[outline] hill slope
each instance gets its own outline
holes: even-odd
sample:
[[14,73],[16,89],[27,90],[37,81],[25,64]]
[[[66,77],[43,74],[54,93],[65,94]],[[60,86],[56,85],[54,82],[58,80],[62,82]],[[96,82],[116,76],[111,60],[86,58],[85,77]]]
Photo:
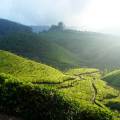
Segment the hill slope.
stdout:
[[103,77],[103,79],[113,86],[116,87],[118,87],[119,89],[120,85],[120,70],[116,70],[114,71],[113,71],[107,74]]
[[99,33],[89,32],[75,31],[71,30],[55,31],[41,32],[40,34],[36,34],[31,32],[27,32],[29,28],[20,24],[15,23],[10,21],[2,20],[0,20],[0,32],[3,36],[0,36],[0,49],[5,50],[7,50],[31,59],[41,62],[63,70],[75,67],[80,67],[78,66],[87,67],[85,66],[90,67],[98,68],[103,70],[105,69],[112,70],[120,67],[119,58],[120,60],[120,54],[119,56],[120,48],[120,41],[119,43],[120,38],[108,35],[101,34]]
[[104,109],[92,104],[88,104],[87,102],[80,102],[67,99],[62,95],[64,94],[59,93],[53,89],[44,88],[30,84],[29,82],[29,84],[21,82],[13,77],[3,74],[0,74],[0,112],[1,110],[3,114],[4,113],[11,115],[14,115],[22,118],[26,120],[39,120],[39,119],[43,120],[47,119],[52,120],[68,120],[72,119],[77,120],[81,119],[82,120],[90,119],[95,120],[113,120],[113,116],[114,114],[106,108],[104,108]]
[[13,32],[31,32],[31,28],[27,26],[14,22],[8,20],[2,19],[0,19],[0,35],[3,35],[1,36],[9,34]]
[[[81,119],[82,120],[90,119],[95,120],[112,120],[113,117],[118,118],[116,117],[120,115],[111,111],[106,106],[111,106],[110,102],[113,98],[115,100],[119,99],[119,91],[107,85],[108,84],[100,79],[100,73],[98,69],[90,69],[86,68],[76,69],[72,69],[67,72],[63,74],[62,72],[46,65],[22,58],[11,53],[4,51],[0,51],[0,107],[0,111],[11,114],[12,115],[16,115],[26,119],[39,119],[43,120],[47,117],[51,120],[59,120],[63,119],[68,120],[71,118],[77,120]],[[118,110],[118,107],[113,109]]]
[[5,51],[1,51],[0,49],[0,72],[3,73],[10,74],[25,81],[26,79],[26,81],[30,81],[37,82],[37,81],[42,82],[47,81],[45,82],[49,81],[54,82],[58,82],[62,80],[62,77],[64,77],[63,73],[53,68],[43,64],[39,63],[29,60],[23,58],[15,55],[11,53]]
[[7,50],[15,53],[22,56],[27,57],[34,60],[42,62],[55,67],[57,68],[61,68],[62,69],[66,67],[67,68],[78,65],[78,62],[74,54],[73,54],[68,50],[59,45],[54,42],[47,40],[43,39],[36,34],[32,33],[23,33],[18,32],[20,33],[11,34],[0,39],[0,49]]
[[73,54],[75,54],[78,60],[80,65],[82,66],[93,67],[103,69],[115,69],[120,67],[119,58],[120,60],[120,54],[119,56],[120,48],[120,41],[119,43],[120,38],[114,36],[97,33],[91,32],[87,32],[68,30],[64,30],[66,31],[56,31],[52,32],[52,31],[40,33],[39,35],[43,38],[50,41],[53,41],[63,47],[70,51]]

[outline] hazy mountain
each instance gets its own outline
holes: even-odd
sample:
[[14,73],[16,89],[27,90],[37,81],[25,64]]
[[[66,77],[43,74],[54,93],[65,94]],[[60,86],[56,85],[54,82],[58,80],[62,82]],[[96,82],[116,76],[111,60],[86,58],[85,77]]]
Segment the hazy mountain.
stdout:
[[69,51],[76,56],[78,60],[80,65],[85,67],[85,66],[89,67],[93,67],[103,69],[115,69],[120,67],[120,61],[119,63],[120,55],[119,56],[120,48],[120,38],[118,37],[113,36],[104,34],[91,32],[87,32],[71,30],[66,30],[64,31],[52,31],[40,33],[39,36],[43,39],[45,39],[53,42],[63,47]]
[[31,32],[31,28],[27,26],[14,22],[8,20],[2,19],[0,19],[0,35],[5,35],[15,32]]
[[55,29],[53,31],[53,25],[50,30],[45,32],[41,32],[37,34],[30,32],[25,32],[26,30],[29,31],[28,27],[15,23],[8,21],[8,25],[4,24],[5,21],[6,24],[6,20],[1,20],[4,21],[3,23],[1,22],[2,26],[9,26],[10,29],[14,26],[17,30],[17,27],[22,29],[19,29],[13,33],[9,34],[8,33],[12,32],[6,32],[1,26],[1,33],[5,33],[7,34],[0,38],[0,49],[7,50],[11,51],[15,53],[29,58],[38,61],[40,61],[47,64],[63,70],[73,67],[80,67],[78,66],[85,67],[92,67],[99,68],[102,70],[106,69],[110,70],[118,68],[120,68],[120,61],[119,63],[120,55],[119,56],[120,48],[120,41],[119,43],[120,38],[114,36],[103,34],[92,32],[87,32],[71,30],[67,30],[63,29],[63,24],[61,29],[61,24],[56,25]]
[[48,64],[57,68],[66,69],[64,68],[69,68],[73,66],[76,66],[78,63],[74,54],[73,54],[68,50],[59,45],[54,42],[47,40],[43,39],[36,34],[32,33],[18,32],[16,33],[15,33],[5,36],[0,39],[0,49],[5,50],[7,50],[31,59]]
[[37,33],[45,31],[48,31],[50,27],[48,26],[29,26],[31,27],[33,32]]

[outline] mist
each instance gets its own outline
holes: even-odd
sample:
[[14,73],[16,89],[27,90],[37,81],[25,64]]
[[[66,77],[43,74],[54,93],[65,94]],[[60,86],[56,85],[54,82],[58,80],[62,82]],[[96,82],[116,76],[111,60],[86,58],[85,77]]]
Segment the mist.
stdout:
[[1,1],[0,2],[0,12],[0,18],[3,18],[18,22],[23,24],[30,25],[47,25],[56,24],[60,21],[63,21],[67,26],[71,26],[79,28],[82,30],[94,31],[106,33],[115,34],[119,34],[120,28],[120,23],[119,25],[120,17],[119,13],[120,9],[119,7],[120,1],[118,0],[43,0],[19,0],[21,1],[13,0],[3,0]]
[[66,22],[66,25],[70,21],[76,16],[82,12],[82,10],[88,2],[89,0],[69,0],[34,0],[23,0],[19,1],[13,0],[5,0],[1,2],[0,7],[0,11],[4,11],[0,13],[0,17],[3,18],[5,18],[20,22],[28,25],[32,24],[36,25],[41,24],[51,24],[56,23],[61,20],[61,21]]

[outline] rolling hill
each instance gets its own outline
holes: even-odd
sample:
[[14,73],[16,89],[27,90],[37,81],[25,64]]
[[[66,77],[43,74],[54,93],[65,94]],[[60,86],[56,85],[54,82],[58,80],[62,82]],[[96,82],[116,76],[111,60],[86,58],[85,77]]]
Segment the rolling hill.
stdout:
[[76,55],[79,62],[80,66],[87,67],[93,67],[98,68],[103,70],[106,69],[110,70],[119,68],[120,66],[119,60],[120,58],[119,51],[120,53],[120,41],[119,43],[120,38],[114,36],[97,33],[91,32],[86,32],[70,30],[66,30],[64,31],[57,31],[51,32],[53,31],[44,32],[39,34],[40,36],[41,37],[47,40],[53,41],[71,52],[71,53]]
[[[119,113],[113,111],[120,110],[116,107],[112,108],[111,105],[116,105],[115,101],[120,100],[119,91],[107,85],[107,83],[101,80],[100,70],[91,68],[83,68],[71,69],[63,73],[56,69],[43,64],[39,63],[23,58],[11,53],[1,50],[0,53],[0,106],[0,111],[4,113],[17,116],[26,120],[31,120],[35,119],[36,120],[40,119],[42,120],[46,119],[55,120],[61,120],[63,119],[68,120],[72,119],[79,120],[79,119],[84,120],[88,119],[97,120],[108,120],[119,119]],[[111,110],[108,108],[111,107]],[[117,103],[120,104],[120,102]]]
[[[2,36],[0,36],[0,49],[5,50],[7,50],[17,54],[37,61],[42,62],[60,69],[65,69],[75,66],[79,65],[77,59],[74,54],[73,54],[68,50],[57,44],[51,41],[43,39],[36,34],[31,32],[31,27],[25,26],[18,23],[13,22],[8,20],[1,19],[0,22],[1,32]],[[3,33],[5,34],[2,34]]]
[[109,83],[111,85],[115,87],[118,87],[119,89],[120,85],[120,70],[117,70],[113,71],[107,74],[102,78]]
[[29,84],[21,82],[13,77],[11,77],[7,75],[0,74],[0,111],[5,114],[8,114],[14,116],[19,117],[25,120],[37,120],[41,119],[42,120],[46,119],[53,120],[63,120],[61,119],[68,120],[73,119],[77,120],[81,119],[82,120],[90,119],[95,120],[103,120],[101,119],[108,120],[112,120],[115,114],[114,114],[109,110],[106,108],[101,108],[95,105],[87,103],[87,102],[74,101],[64,97],[62,93],[59,93],[54,90],[55,89],[44,88],[30,84],[29,82]]
[[[119,68],[120,66],[120,61],[119,63],[120,55],[119,56],[120,49],[120,41],[119,43],[120,38],[115,36],[107,35],[99,33],[91,32],[87,32],[71,30],[53,31],[50,30],[46,32],[42,32],[38,34],[37,34],[30,32],[26,32],[30,28],[20,24],[5,20],[1,19],[3,20],[0,20],[0,29],[2,36],[0,36],[0,49],[9,51],[27,58],[40,62],[47,64],[61,70],[66,70],[70,68],[80,67],[87,67],[98,68],[102,70],[108,69],[108,71],[111,71]],[[13,32],[9,32],[12,31],[13,29]]]
[[53,66],[60,69],[66,69],[74,66],[78,66],[79,63],[76,57],[76,55],[72,54],[70,51],[55,43],[51,41],[43,39],[36,34],[32,33],[22,32],[15,32],[17,33],[10,34],[0,38],[0,49],[10,51],[19,55],[21,55],[28,58]]
[[[37,34],[31,31],[31,27],[19,24],[8,20],[0,19],[0,86],[0,116],[13,116],[27,120],[45,120],[43,119],[52,120],[89,120],[87,119],[96,120],[120,120],[120,77],[120,61],[119,63],[120,55],[119,56],[120,49],[120,38],[115,36],[107,35],[99,33],[78,31],[72,30],[56,30],[58,29],[52,30],[44,31]],[[103,76],[103,70],[110,71],[116,69],[116,70],[108,73]],[[35,31],[37,26],[32,26],[35,27]],[[58,26],[52,26],[56,28]]]
[[63,73],[53,68],[43,64],[39,63],[29,60],[23,58],[15,55],[11,53],[4,51],[0,50],[0,72],[3,73],[1,72],[12,75],[22,80],[26,81],[30,80],[28,81],[37,82],[51,82],[49,81],[53,82],[57,82],[62,81],[63,76],[64,77]]

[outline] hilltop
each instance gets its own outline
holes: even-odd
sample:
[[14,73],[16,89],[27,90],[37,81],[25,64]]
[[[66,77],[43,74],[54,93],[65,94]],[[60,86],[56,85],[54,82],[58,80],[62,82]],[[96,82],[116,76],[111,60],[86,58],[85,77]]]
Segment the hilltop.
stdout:
[[28,26],[22,25],[22,24],[7,20],[3,19],[0,19],[0,35],[3,36],[11,33],[20,32],[31,32],[31,28]]

